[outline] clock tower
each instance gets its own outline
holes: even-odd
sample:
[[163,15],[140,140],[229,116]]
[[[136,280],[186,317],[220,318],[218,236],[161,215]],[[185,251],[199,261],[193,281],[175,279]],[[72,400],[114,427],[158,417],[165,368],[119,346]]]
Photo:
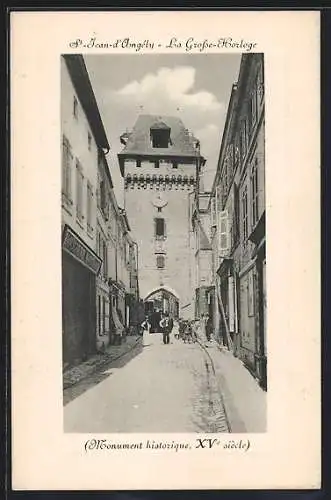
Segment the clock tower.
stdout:
[[137,242],[139,251],[139,280],[140,296],[147,302],[156,296],[163,309],[174,313],[174,308],[170,305],[177,302],[178,306],[177,313],[184,318],[194,318],[194,284],[193,280],[194,244],[192,240],[191,210],[201,166],[206,162],[200,155],[199,143],[187,129],[178,117],[147,115],[140,115],[131,133],[126,132],[121,138],[124,148],[118,156],[121,172],[124,178],[125,194],[125,208],[134,238]]

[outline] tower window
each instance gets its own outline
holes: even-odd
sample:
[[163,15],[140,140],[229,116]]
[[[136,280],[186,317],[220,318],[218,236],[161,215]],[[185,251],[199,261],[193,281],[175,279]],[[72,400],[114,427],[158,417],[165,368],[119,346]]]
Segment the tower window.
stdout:
[[154,148],[168,148],[171,143],[170,134],[171,130],[165,123],[161,122],[160,122],[152,126],[150,130],[151,146]]
[[165,222],[164,218],[156,218],[155,221],[155,234],[156,238],[161,238],[165,236]]
[[156,262],[158,270],[159,269],[163,269],[165,266],[165,257],[161,255],[158,255],[156,258]]

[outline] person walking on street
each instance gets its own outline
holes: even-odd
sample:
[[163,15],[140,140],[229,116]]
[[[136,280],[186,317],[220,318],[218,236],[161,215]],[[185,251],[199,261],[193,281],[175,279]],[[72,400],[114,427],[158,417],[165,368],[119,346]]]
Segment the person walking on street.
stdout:
[[170,342],[170,334],[173,328],[173,318],[169,317],[167,313],[165,313],[163,318],[161,319],[160,324],[161,329],[162,327],[163,339],[163,343],[165,344],[169,344]]
[[207,318],[206,327],[206,337],[208,342],[212,341],[211,340],[211,336],[213,331],[213,325],[212,316],[211,318],[208,314]]
[[173,322],[173,330],[174,338],[178,340],[179,338],[179,325],[178,320],[175,319]]
[[148,316],[146,316],[144,321],[143,321],[141,325],[142,333],[144,333],[146,331],[147,334],[149,331],[150,326]]

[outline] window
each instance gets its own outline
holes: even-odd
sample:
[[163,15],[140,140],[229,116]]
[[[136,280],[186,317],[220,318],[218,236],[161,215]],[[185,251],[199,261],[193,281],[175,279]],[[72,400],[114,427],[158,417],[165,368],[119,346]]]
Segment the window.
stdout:
[[102,257],[101,250],[101,235],[99,231],[98,233],[98,240],[97,253],[99,257]]
[[233,224],[233,228],[234,226],[233,235],[233,244],[235,245],[238,243],[239,239],[239,233],[240,229],[239,226],[240,217],[239,212],[240,208],[239,203],[239,190],[238,186],[234,183],[234,203]]
[[168,148],[171,143],[170,136],[170,128],[166,126],[165,126],[161,128],[151,128],[150,132],[151,138],[151,144],[153,148]]
[[216,200],[214,196],[211,200],[211,227],[215,227],[216,225]]
[[155,221],[155,234],[156,238],[160,238],[165,237],[165,220],[162,218],[156,218]]
[[227,157],[224,162],[223,169],[223,192],[225,197],[224,200],[225,201],[227,193],[229,182],[229,177],[228,179],[229,173],[229,163]]
[[173,169],[177,169],[178,167],[178,163],[177,162],[173,162],[172,167]]
[[229,249],[229,239],[228,216],[228,210],[223,210],[225,211],[221,211],[219,215],[218,234],[219,256],[223,258],[227,256]]
[[252,208],[252,224],[253,226],[257,223],[258,219],[258,161],[256,157],[255,160],[252,166],[251,177],[251,186]]
[[106,327],[105,321],[106,313],[106,301],[104,295],[102,298],[102,333],[104,336]]
[[73,101],[73,115],[77,120],[78,116],[78,101],[76,97],[77,96],[74,96]]
[[252,94],[251,103],[252,101],[252,124],[254,125],[256,121],[257,117],[257,85],[255,82],[254,88]]
[[[242,122],[241,132],[240,137],[240,144],[241,158],[244,159],[246,153],[247,141],[247,122],[245,118]],[[244,163],[240,164],[243,165],[243,164]]]
[[108,276],[108,258],[107,245],[105,241],[104,242],[104,275],[106,279]]
[[245,186],[242,193],[242,211],[243,231],[243,243],[245,244],[247,240],[248,234],[248,203],[247,190],[247,186]]
[[250,130],[251,132],[256,122],[257,116],[257,84],[255,80],[254,85],[254,86],[251,92],[251,96],[249,104],[249,122]]
[[260,66],[258,71],[257,86],[257,92],[261,101],[262,101],[264,94],[264,68],[263,61]]
[[98,334],[101,335],[101,298],[99,294],[98,297]]
[[163,269],[165,266],[165,257],[163,255],[158,255],[156,258],[156,262],[158,270],[159,269]]
[[88,134],[88,148],[91,152],[92,142],[92,137],[89,131]]
[[233,145],[232,143],[227,146],[226,158],[227,166],[228,175],[227,173],[228,181],[228,187],[230,184],[232,179],[233,169],[233,159],[234,161],[233,154]]
[[78,220],[81,222],[84,220],[83,209],[83,183],[84,179],[82,167],[78,159],[76,159],[76,210]]
[[254,316],[255,312],[254,311],[254,303],[255,285],[255,281],[254,272],[250,271],[248,275],[247,292],[247,298],[248,302],[247,306],[248,312],[248,316]]
[[100,207],[102,211],[104,216],[105,216],[106,220],[108,220],[108,202],[106,190],[106,185],[105,181],[102,180],[100,183]]
[[65,136],[63,136],[62,160],[62,192],[68,200],[66,201],[71,201],[71,188],[72,190],[71,184],[72,166],[73,156],[71,151],[71,147],[69,142]]
[[92,213],[93,195],[93,191],[92,186],[89,181],[87,184],[87,226],[88,230],[93,231],[92,218]]

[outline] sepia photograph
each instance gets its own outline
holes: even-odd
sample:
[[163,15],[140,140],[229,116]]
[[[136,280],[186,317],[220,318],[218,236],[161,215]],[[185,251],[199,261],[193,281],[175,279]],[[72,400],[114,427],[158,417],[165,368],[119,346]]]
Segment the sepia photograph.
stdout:
[[15,490],[123,491],[305,489],[321,487],[320,243],[320,21],[318,12],[262,11],[96,11],[15,12],[12,19],[10,139],[11,145],[11,357],[12,485]]
[[267,431],[267,331],[266,254],[264,53],[219,53],[197,55],[61,54],[62,258],[62,352],[64,433],[263,433]]

